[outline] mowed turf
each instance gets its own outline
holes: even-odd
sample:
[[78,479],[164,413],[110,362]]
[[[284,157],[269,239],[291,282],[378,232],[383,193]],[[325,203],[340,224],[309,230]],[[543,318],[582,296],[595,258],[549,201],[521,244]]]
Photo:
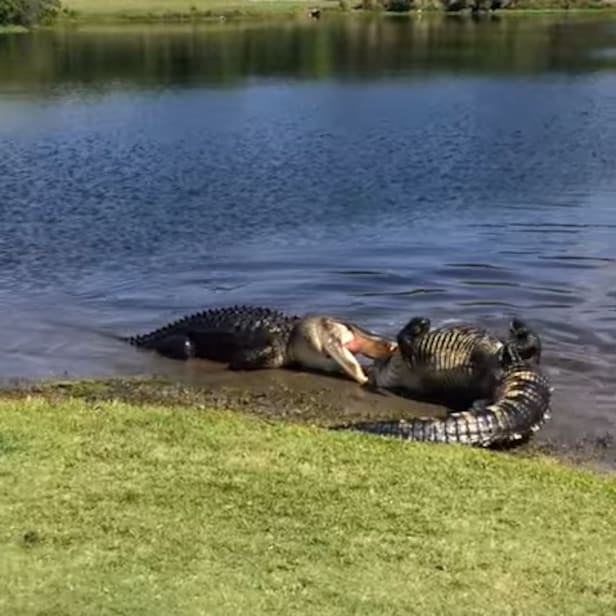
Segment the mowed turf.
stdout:
[[39,615],[358,614],[592,615],[616,613],[616,480],[611,476],[577,470],[548,459],[531,459],[452,446],[416,445],[362,435],[272,423],[228,412],[63,398],[0,399],[0,614],[20,616]]
[[106,16],[119,17],[157,17],[175,15],[191,16],[222,15],[255,16],[306,14],[310,8],[320,8],[326,10],[338,10],[338,3],[331,0],[150,0],[106,0],[99,2],[92,0],[63,0],[62,6],[69,11],[76,11],[78,17],[102,17]]

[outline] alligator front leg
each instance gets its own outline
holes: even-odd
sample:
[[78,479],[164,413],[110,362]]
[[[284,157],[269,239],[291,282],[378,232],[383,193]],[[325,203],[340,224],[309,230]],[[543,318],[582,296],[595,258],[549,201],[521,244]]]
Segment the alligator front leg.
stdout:
[[229,362],[229,368],[233,370],[251,370],[280,368],[284,366],[286,358],[284,354],[277,345],[269,345],[237,350]]
[[510,323],[509,330],[509,338],[508,342],[510,342],[521,358],[536,365],[540,365],[542,350],[542,343],[540,338],[535,331],[529,328],[525,322],[519,319],[514,318]]
[[189,336],[185,335],[170,334],[170,335],[162,337],[158,339],[148,347],[162,355],[168,358],[182,360],[187,360],[196,356],[196,348],[194,342]]

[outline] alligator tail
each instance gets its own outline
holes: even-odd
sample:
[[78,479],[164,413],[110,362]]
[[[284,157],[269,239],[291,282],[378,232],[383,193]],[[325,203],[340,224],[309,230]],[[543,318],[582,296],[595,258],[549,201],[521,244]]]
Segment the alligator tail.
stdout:
[[546,378],[537,370],[525,364],[521,363],[509,367],[501,382],[493,402],[485,405],[476,405],[466,411],[451,414],[444,418],[430,417],[420,417],[407,420],[367,422],[350,424],[334,427],[334,429],[345,429],[365,432],[412,441],[440,443],[456,443],[484,447],[494,447],[503,446],[527,439],[549,418],[550,410],[551,388]]

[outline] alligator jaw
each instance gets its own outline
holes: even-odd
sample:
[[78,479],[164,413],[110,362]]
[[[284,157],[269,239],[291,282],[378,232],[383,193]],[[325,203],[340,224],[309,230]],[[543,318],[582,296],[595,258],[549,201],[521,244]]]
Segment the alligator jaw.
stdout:
[[369,379],[362,367],[356,359],[355,354],[362,354],[373,359],[390,356],[397,350],[397,344],[364,330],[353,324],[346,322],[342,322],[329,318],[323,318],[322,324],[326,337],[324,341],[323,350],[336,361],[347,374],[362,385],[367,383]]
[[340,325],[347,328],[352,335],[352,339],[344,345],[351,353],[360,354],[372,359],[376,359],[389,357],[395,353],[398,347],[396,342],[383,338],[373,333],[363,329],[352,323],[346,322],[340,322]]
[[302,367],[327,372],[337,372],[341,369],[354,380],[363,385],[369,379],[354,354],[361,353],[370,356],[392,355],[396,347],[393,343],[363,330],[353,325],[322,315],[308,315],[300,320],[295,327],[290,339],[288,349],[289,359]]

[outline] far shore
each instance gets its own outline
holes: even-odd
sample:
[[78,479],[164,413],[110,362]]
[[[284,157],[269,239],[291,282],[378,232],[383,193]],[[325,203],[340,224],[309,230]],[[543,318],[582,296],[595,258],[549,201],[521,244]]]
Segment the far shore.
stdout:
[[[151,2],[141,2],[137,0],[128,0],[124,3],[110,0],[102,5],[91,0],[67,0],[58,22],[117,23],[135,22],[139,23],[237,21],[273,19],[289,19],[311,21],[343,16],[405,18],[426,15],[470,15],[470,9],[447,12],[432,0],[418,0],[409,11],[396,13],[383,10],[360,10],[357,2],[340,2],[329,0],[248,0],[226,2],[222,0],[195,0],[191,3],[183,0],[155,0]],[[500,15],[538,15],[555,13],[570,14],[584,13],[589,14],[616,12],[616,0],[517,0],[514,7],[489,12]]]
[[[315,22],[343,16],[401,18],[450,15],[455,16],[471,15],[470,9],[446,12],[437,0],[416,0],[408,12],[391,12],[383,10],[359,10],[360,2],[332,0],[136,0],[95,2],[91,0],[63,0],[61,12],[53,23],[44,25],[51,27],[140,24],[178,24],[273,20],[283,19]],[[516,0],[512,7],[481,13],[488,15],[513,16],[561,14],[584,15],[597,15],[616,14],[616,0]],[[24,27],[0,26],[0,32],[27,31]]]

